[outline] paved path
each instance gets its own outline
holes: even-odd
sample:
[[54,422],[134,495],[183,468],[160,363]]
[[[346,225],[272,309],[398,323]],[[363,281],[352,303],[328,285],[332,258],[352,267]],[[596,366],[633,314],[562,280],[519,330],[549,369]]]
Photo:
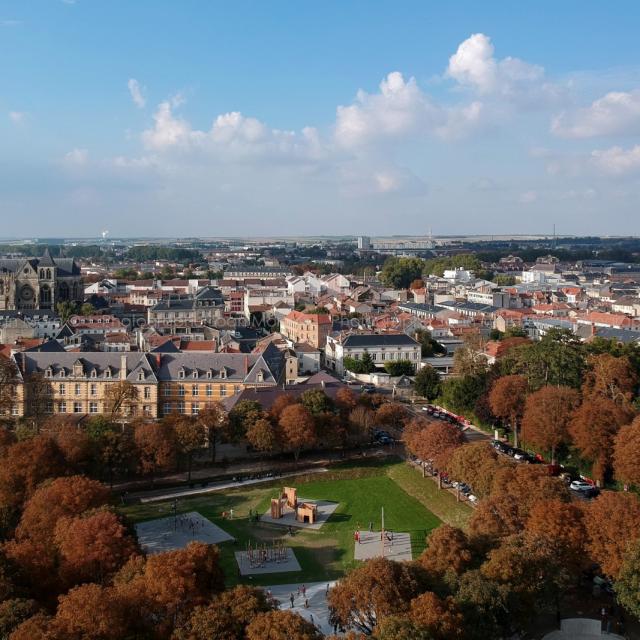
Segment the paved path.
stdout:
[[140,503],[148,503],[205,494],[218,491],[263,483],[272,482],[288,477],[306,474],[320,473],[324,473],[329,470],[325,467],[316,468],[286,473],[276,476],[236,481],[228,481],[209,485],[205,487],[184,489],[168,490],[162,493],[146,497],[140,497]]

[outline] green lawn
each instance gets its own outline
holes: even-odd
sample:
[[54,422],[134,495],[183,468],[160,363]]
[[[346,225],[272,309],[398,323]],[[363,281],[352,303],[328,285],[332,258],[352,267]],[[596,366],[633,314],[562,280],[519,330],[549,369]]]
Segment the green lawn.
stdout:
[[[424,505],[429,501],[419,499],[416,487],[407,482],[402,471],[405,467],[421,481],[419,475],[402,463],[392,464],[369,463],[361,466],[346,465],[320,477],[316,475],[286,480],[287,486],[296,486],[300,498],[320,499],[338,502],[339,506],[320,530],[297,530],[292,538],[286,535],[286,528],[260,523],[251,523],[248,517],[249,509],[263,514],[283,483],[277,482],[224,492],[218,492],[181,500],[178,507],[180,512],[197,511],[226,530],[238,540],[236,544],[229,542],[220,545],[222,565],[230,585],[238,581],[237,568],[233,552],[245,547],[248,541],[268,542],[284,537],[295,553],[302,568],[300,572],[272,575],[243,581],[260,584],[321,581],[335,579],[357,563],[353,558],[354,545],[353,533],[358,525],[366,529],[371,520],[376,530],[380,528],[380,510],[384,505],[386,529],[411,533],[413,556],[419,555],[424,548],[426,535],[442,521]],[[134,523],[171,514],[172,502],[125,506],[122,510]],[[222,520],[221,512],[234,509],[234,520]],[[400,487],[406,483],[407,491]]]

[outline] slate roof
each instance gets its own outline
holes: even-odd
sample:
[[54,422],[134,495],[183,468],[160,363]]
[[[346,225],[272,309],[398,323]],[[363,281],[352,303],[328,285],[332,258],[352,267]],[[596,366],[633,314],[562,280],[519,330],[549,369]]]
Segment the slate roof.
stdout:
[[353,334],[346,337],[342,343],[343,347],[363,347],[386,346],[415,346],[420,344],[406,334],[386,334]]

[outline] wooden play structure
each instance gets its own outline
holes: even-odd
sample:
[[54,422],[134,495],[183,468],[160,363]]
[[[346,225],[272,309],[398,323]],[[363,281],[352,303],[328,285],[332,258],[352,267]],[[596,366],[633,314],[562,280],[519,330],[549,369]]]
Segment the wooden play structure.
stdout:
[[294,512],[295,516],[295,520],[302,523],[315,524],[317,520],[317,505],[311,502],[305,502],[299,503],[297,496],[297,488],[285,487],[281,492],[278,498],[271,499],[271,517],[274,519],[280,519],[284,517],[285,508],[288,508]]
[[285,546],[281,541],[274,540],[270,545],[257,543],[252,544],[249,540],[245,551],[241,558],[241,562],[246,563],[251,569],[262,568],[269,563],[286,563],[289,559],[289,548]]

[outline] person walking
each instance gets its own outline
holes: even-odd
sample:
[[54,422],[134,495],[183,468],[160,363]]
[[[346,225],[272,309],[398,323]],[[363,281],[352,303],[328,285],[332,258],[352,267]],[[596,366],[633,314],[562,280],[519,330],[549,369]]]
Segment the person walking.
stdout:
[[292,592],[290,595],[291,608],[294,608],[294,599],[295,601],[294,595]]
[[306,587],[303,583],[302,588],[302,593],[303,597],[306,597]]

